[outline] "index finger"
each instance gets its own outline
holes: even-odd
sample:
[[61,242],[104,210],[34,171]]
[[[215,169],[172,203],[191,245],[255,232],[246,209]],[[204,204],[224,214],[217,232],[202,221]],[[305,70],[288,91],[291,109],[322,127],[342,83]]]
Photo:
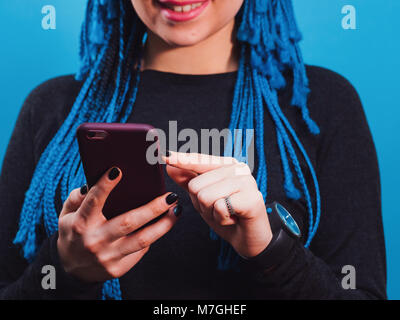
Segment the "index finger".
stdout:
[[109,241],[114,241],[135,231],[166,212],[172,207],[175,206],[178,199],[178,195],[174,193],[167,193],[138,208],[131,210],[108,221],[103,226],[104,233]]
[[237,164],[238,162],[235,158],[231,157],[221,157],[203,154],[195,153],[185,153],[175,152],[169,151],[169,156],[163,156],[163,160],[169,165],[178,168],[192,171],[200,174],[225,166],[229,166],[233,164]]

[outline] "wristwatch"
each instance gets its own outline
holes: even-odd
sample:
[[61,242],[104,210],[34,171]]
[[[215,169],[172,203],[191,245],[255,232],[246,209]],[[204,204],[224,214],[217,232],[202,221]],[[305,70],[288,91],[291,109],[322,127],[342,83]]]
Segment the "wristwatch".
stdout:
[[248,258],[248,262],[264,269],[268,269],[280,264],[288,255],[293,246],[301,237],[301,231],[293,217],[286,208],[277,202],[267,205],[267,212],[273,237],[271,241],[265,249],[261,253],[254,257]]

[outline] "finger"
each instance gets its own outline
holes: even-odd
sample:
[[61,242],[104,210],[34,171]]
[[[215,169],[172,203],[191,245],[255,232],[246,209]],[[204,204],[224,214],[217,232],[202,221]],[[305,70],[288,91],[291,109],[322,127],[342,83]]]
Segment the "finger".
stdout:
[[122,257],[119,262],[119,266],[122,270],[121,274],[123,275],[138,263],[149,250],[151,248],[149,247],[146,248],[141,250]]
[[65,215],[69,213],[71,213],[77,211],[81,205],[85,197],[87,192],[87,188],[86,185],[82,187],[77,189],[74,189],[70,194],[66,201],[64,202],[62,210],[60,214],[60,218]]
[[103,271],[106,271],[106,276],[110,278],[118,278],[124,275],[138,263],[149,250],[149,247],[139,251],[130,254],[125,256],[118,255],[118,248],[109,247],[110,253],[103,254],[107,257],[107,265]]
[[240,192],[229,195],[229,200],[231,207],[234,212],[234,216],[229,211],[228,206],[225,200],[225,197],[217,200],[214,204],[213,213],[213,218],[218,221],[223,225],[229,225],[233,221],[229,220],[232,219],[236,222],[242,218],[250,218],[251,213],[251,209],[255,211],[254,206],[256,203],[263,204],[262,195],[257,189],[257,191],[245,192]]
[[167,165],[166,167],[167,173],[171,179],[181,187],[186,190],[188,190],[188,183],[194,178],[198,176],[198,174],[192,171],[181,169]]
[[193,205],[193,207],[194,207],[196,211],[200,213],[201,211],[200,206],[198,202],[197,195],[192,195],[194,194],[189,193],[189,196]]
[[122,255],[125,256],[137,251],[147,248],[163,236],[170,231],[177,221],[182,211],[182,207],[179,205],[170,208],[167,215],[163,216],[160,220],[144,228],[139,230],[131,235],[123,238],[119,241],[118,246]]
[[[215,222],[220,225],[222,226],[226,226],[233,225],[237,223],[237,216],[235,215],[231,215],[231,214],[228,209],[227,205],[225,201],[225,198],[219,198],[214,204],[212,215]],[[230,198],[233,196],[231,194]]]
[[82,204],[78,211],[81,218],[88,219],[100,215],[107,199],[112,190],[113,190],[122,178],[122,171],[118,168],[115,167],[108,170],[100,179],[89,191]]
[[195,153],[184,153],[174,152],[170,151],[169,157],[163,156],[163,160],[169,165],[177,168],[189,170],[200,174],[220,167],[234,164],[239,162],[237,160],[231,157],[220,157],[203,154]]
[[106,237],[109,241],[113,241],[130,234],[161,215],[166,212],[175,205],[178,199],[178,195],[174,193],[167,193],[136,209],[129,211],[106,222],[103,226]]
[[200,209],[196,196],[193,196],[189,191],[188,185],[192,179],[198,176],[198,174],[192,171],[178,168],[167,165],[166,168],[168,175],[181,187],[187,191],[188,191],[193,205],[196,210],[199,211]]
[[197,194],[197,198],[201,209],[201,213],[209,218],[213,217],[212,216],[212,212],[215,202],[219,199],[244,190],[250,190],[252,189],[257,191],[255,182],[253,177],[245,176],[239,176],[241,177],[228,178],[220,181],[214,184],[208,186],[200,190]]
[[206,187],[228,178],[240,177],[244,175],[251,176],[251,172],[249,167],[244,163],[236,164],[218,168],[214,170],[204,173],[192,179],[188,184],[188,191],[193,194],[197,194],[198,192]]

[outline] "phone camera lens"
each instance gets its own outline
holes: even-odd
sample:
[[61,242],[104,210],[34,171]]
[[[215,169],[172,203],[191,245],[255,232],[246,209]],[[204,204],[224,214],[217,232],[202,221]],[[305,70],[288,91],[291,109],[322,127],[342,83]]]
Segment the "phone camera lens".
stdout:
[[90,138],[94,138],[96,136],[96,132],[90,131],[87,133],[87,137]]

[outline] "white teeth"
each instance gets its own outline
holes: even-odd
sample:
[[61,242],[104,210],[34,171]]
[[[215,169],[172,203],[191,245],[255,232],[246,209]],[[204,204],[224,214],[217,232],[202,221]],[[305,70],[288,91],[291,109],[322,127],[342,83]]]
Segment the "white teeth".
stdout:
[[182,6],[171,6],[170,8],[176,12],[188,12],[201,6],[203,4],[201,3],[196,3],[194,4]]

